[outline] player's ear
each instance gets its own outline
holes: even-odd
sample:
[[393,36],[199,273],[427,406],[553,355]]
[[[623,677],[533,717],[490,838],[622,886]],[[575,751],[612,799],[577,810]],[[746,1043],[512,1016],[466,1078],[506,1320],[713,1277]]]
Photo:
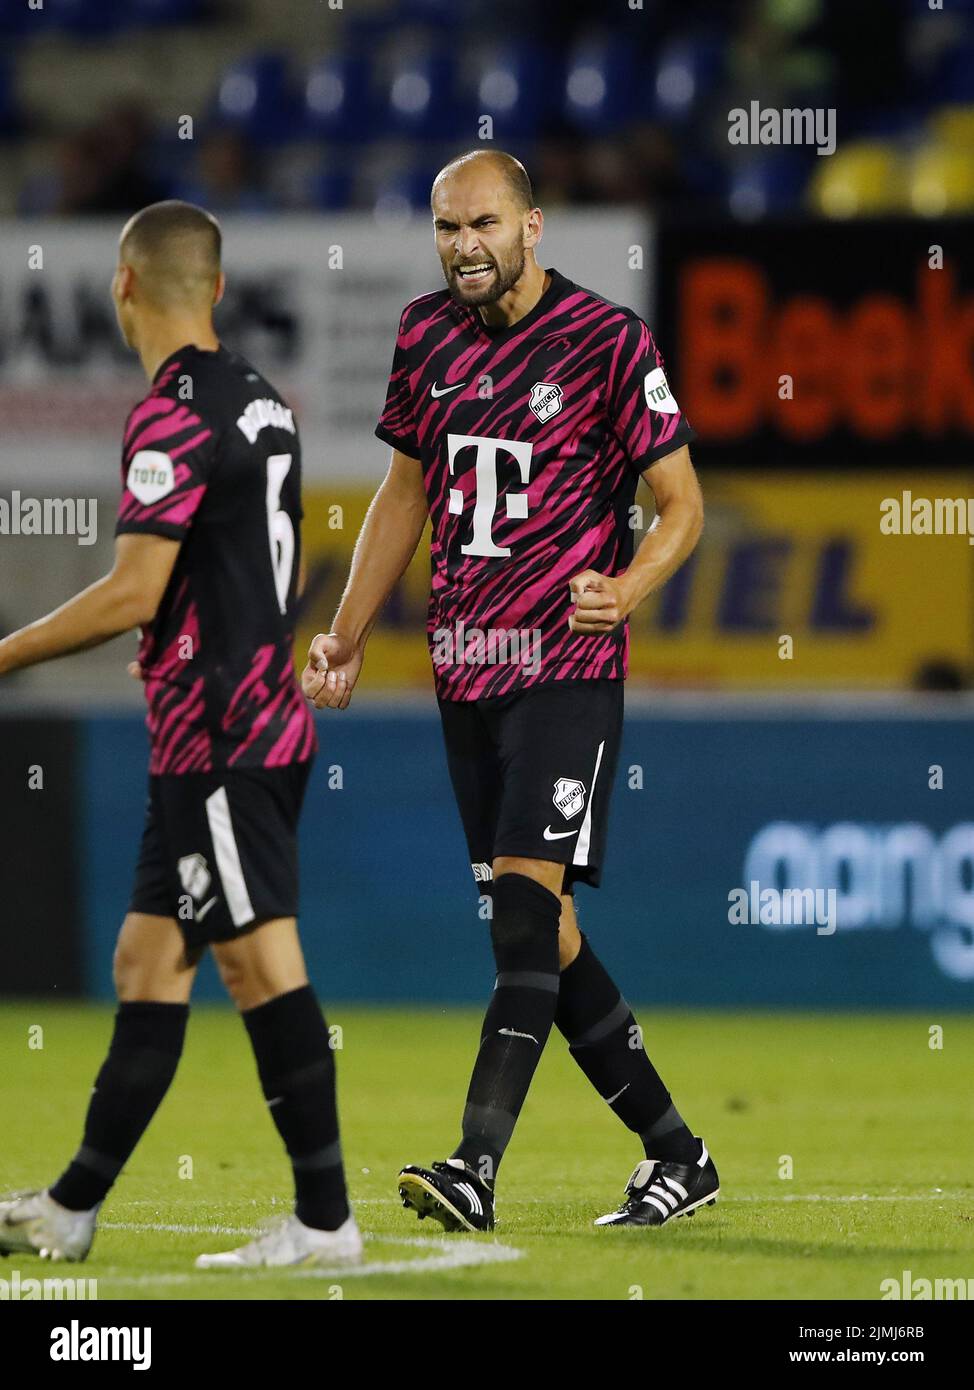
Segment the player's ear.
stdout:
[[216,307],[221,301],[224,295],[226,282],[224,273],[221,271],[218,275],[215,287],[213,302],[213,307]]
[[543,232],[543,215],[539,207],[529,210],[525,223],[524,244],[525,248],[532,248],[540,242]]
[[131,297],[134,283],[134,275],[131,267],[121,261],[117,266],[113,277],[111,289],[113,298],[116,302],[121,302]]

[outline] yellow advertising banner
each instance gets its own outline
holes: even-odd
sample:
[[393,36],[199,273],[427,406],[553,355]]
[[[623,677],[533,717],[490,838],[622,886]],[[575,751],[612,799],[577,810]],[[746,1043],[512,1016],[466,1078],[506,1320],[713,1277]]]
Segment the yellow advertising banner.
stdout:
[[[974,629],[974,471],[941,471],[930,475],[906,470],[865,475],[745,472],[703,476],[706,511],[705,533],[691,561],[633,615],[630,670],[633,683],[660,687],[829,689],[908,688],[921,682],[923,669],[933,663],[968,670]],[[299,656],[316,630],[327,630],[346,578],[352,551],[371,493],[359,489],[316,489],[306,493],[304,533],[309,577],[307,606],[298,641]],[[430,569],[426,538],[371,637],[362,689],[429,688],[432,674],[424,635]],[[636,545],[654,518],[652,495],[641,487],[633,517]]]

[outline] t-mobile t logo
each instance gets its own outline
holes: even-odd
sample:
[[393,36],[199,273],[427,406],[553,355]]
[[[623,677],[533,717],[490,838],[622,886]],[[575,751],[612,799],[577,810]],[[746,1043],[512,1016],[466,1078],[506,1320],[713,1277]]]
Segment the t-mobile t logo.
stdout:
[[[512,457],[518,468],[521,481],[526,487],[530,480],[530,466],[533,446],[531,442],[452,434],[448,434],[448,461],[450,474],[454,475],[456,456],[465,448],[476,448],[475,475],[475,498],[472,535],[468,543],[461,545],[461,554],[489,557],[505,557],[511,554],[510,548],[500,547],[493,541],[492,528],[498,500],[498,453],[502,452]],[[527,492],[507,492],[505,499],[507,517],[516,520],[525,519],[529,513]],[[453,516],[461,514],[463,507],[463,494],[460,489],[450,487],[448,509]]]

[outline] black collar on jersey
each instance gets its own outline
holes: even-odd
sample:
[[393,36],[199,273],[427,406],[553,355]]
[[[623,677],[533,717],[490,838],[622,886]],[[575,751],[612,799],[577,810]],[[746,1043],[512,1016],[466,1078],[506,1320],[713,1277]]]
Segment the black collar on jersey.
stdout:
[[537,318],[549,310],[571,287],[571,283],[554,268],[549,268],[546,272],[550,279],[550,283],[537,302],[528,313],[511,325],[492,328],[485,324],[476,307],[467,311],[472,314],[476,327],[494,343],[516,336],[530,328]]
[[187,343],[170,354],[159,366],[153,376],[151,385],[155,385],[165,370],[177,359],[191,353],[201,357],[215,359],[228,351],[221,342],[216,350],[207,350],[201,349],[192,344]]

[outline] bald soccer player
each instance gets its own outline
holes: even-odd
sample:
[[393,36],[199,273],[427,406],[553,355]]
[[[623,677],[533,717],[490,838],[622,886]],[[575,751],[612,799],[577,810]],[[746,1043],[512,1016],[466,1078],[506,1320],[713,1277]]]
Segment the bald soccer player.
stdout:
[[[693,435],[668,387],[661,355],[641,318],[536,262],[543,224],[525,169],[508,154],[480,150],[461,156],[441,170],[431,190],[435,243],[448,289],[415,299],[403,311],[384,411],[375,433],[394,449],[390,468],[365,521],[332,633],[315,638],[302,680],[317,707],[347,706],[376,617],[419,543],[428,514],[432,524],[432,585],[428,632],[449,769],[479,889],[492,896],[491,937],[497,973],[462,1116],[460,1141],[445,1162],[403,1168],[398,1185],[404,1204],[454,1230],[493,1228],[496,1174],[553,1023],[587,1078],[644,1147],[619,1209],[598,1219],[603,1226],[659,1226],[716,1199],[719,1179],[706,1148],[688,1129],[649,1058],[631,1011],[576,922],[573,885],[600,883],[608,807],[621,733],[630,612],[684,563],[702,531],[702,501],[687,446]],[[655,494],[658,519],[634,555],[630,512],[640,475]]]
[[325,1021],[308,980],[297,930],[297,824],[316,744],[312,718],[293,675],[292,636],[300,560],[300,446],[291,410],[258,370],[219,343],[211,315],[223,292],[220,228],[208,212],[174,200],[150,206],[127,222],[111,290],[122,336],[137,353],[152,387],[125,424],[114,568],[59,609],[0,642],[0,675],[100,644],[140,625],[138,672],[146,686],[150,751],[147,816],[129,909],[119,935],[113,971],[119,1002],[110,1049],[95,1083],[80,1149],[51,1188],[0,1203],[0,1250],[82,1261],[92,1245],[98,1210],[154,1115],[178,1069],[195,969],[208,946],[249,1033],[264,1094],[293,1166],[295,1213],[238,1251],[198,1257],[203,1268],[357,1262],[362,1242],[346,1198],[336,1107],[334,1058]]

